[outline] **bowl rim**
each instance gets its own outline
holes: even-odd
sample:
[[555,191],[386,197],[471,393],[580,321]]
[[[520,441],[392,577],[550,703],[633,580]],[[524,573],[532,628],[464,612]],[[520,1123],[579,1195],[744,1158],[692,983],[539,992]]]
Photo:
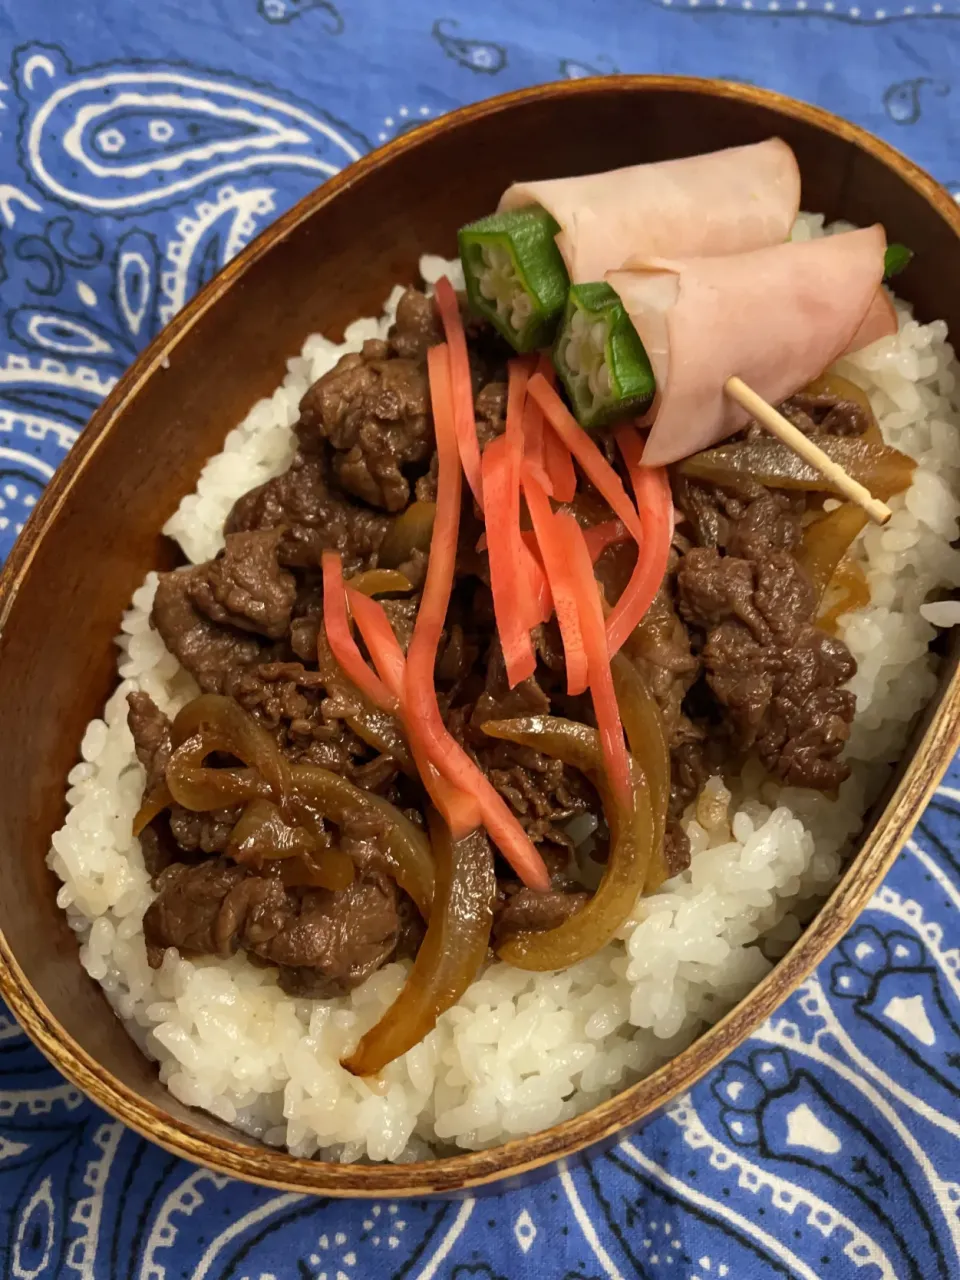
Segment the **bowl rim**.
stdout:
[[[588,1111],[532,1136],[517,1138],[493,1148],[407,1164],[338,1164],[304,1158],[207,1132],[187,1122],[178,1122],[106,1071],[59,1024],[31,986],[0,931],[0,993],[28,1035],[62,1074],[109,1114],[173,1154],[233,1177],[283,1190],[343,1197],[447,1195],[528,1173],[612,1137],[663,1107],[707,1072],[768,1017],[826,955],[867,902],[900,849],[960,743],[960,669],[945,688],[922,741],[888,803],[832,893],[796,944],[728,1014],[657,1071]],[[215,300],[243,276],[247,269],[324,205],[401,154],[463,124],[540,100],[621,92],[677,91],[744,102],[802,121],[854,145],[894,171],[944,218],[960,240],[960,208],[942,185],[890,144],[830,112],[770,90],[717,79],[676,76],[616,75],[535,85],[459,108],[389,142],[333,176],[282,215],[202,289],[137,358],[97,410],[45,490],[0,574],[0,628],[1,632],[47,526],[54,520],[79,476],[92,461],[111,424]]]

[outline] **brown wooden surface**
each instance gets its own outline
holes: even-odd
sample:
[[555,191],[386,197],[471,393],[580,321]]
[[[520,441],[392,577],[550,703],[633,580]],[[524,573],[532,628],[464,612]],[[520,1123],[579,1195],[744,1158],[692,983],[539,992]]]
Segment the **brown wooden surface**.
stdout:
[[67,1076],[113,1114],[176,1153],[246,1179],[333,1195],[442,1194],[525,1173],[605,1139],[644,1117],[692,1082],[752,1031],[829,949],[872,893],[956,748],[960,721],[956,646],[945,661],[938,695],[920,727],[895,790],[836,892],[790,954],[726,1019],[657,1073],[582,1117],[493,1150],[419,1165],[331,1166],[270,1151],[171,1099],[79,964],[74,937],[55,903],[56,884],[44,864],[51,832],[62,822],[64,783],[86,722],[99,713],[115,679],[114,635],[123,609],[148,570],[171,561],[158,531],[232,425],[283,377],[285,360],[316,329],[336,337],[354,317],[378,312],[394,281],[413,281],[420,252],[453,253],[457,226],[490,210],[510,180],[573,174],[783,136],[795,149],[803,175],[803,206],[862,223],[883,220],[889,236],[919,250],[901,285],[922,320],[943,316],[960,335],[960,294],[954,285],[960,261],[960,212],[946,192],[889,146],[818,110],[750,87],[695,80],[611,77],[531,89],[463,110],[402,137],[329,182],[275,224],[200,294],[137,362],[97,413],[47,489],[8,562],[0,588],[0,990],[33,1039]]

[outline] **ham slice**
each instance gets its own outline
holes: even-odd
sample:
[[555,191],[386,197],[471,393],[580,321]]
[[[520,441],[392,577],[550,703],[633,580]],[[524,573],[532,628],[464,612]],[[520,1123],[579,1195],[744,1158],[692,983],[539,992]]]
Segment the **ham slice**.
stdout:
[[664,465],[716,444],[746,423],[749,414],[723,393],[726,380],[735,374],[774,405],[823,372],[865,329],[883,277],[886,237],[881,225],[800,243],[786,243],[734,256],[682,260],[653,259],[605,276],[620,296],[648,353],[657,381],[658,397],[643,460],[647,465]]
[[898,330],[898,322],[895,308],[886,290],[881,287],[875,293],[866,315],[854,336],[843,353],[844,355],[856,352],[882,338],[895,335]]
[[607,271],[621,267],[630,256],[711,256],[742,252],[786,241],[799,209],[800,175],[796,160],[788,144],[776,138],[761,143],[682,159],[629,167],[595,175],[512,184],[501,198],[499,210],[512,210],[536,203],[547,209],[562,228],[556,240],[574,284],[602,280]]

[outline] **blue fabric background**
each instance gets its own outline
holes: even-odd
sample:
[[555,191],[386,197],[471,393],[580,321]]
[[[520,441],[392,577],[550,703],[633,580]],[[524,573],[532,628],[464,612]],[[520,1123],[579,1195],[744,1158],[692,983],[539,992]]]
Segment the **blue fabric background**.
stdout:
[[[769,86],[824,105],[887,137],[960,194],[960,102],[955,91],[960,0],[851,4],[844,0],[600,0],[467,3],[463,0],[152,0],[5,0],[0,6],[0,554],[5,554],[46,480],[124,366],[189,296],[278,213],[352,158],[429,116],[524,84],[619,70],[715,75]],[[638,1137],[577,1171],[562,1172],[533,1189],[457,1203],[339,1204],[246,1187],[184,1164],[147,1144],[89,1105],[46,1064],[7,1015],[0,1012],[0,1269],[5,1280],[79,1276],[95,1280],[402,1280],[629,1280],[633,1277],[947,1280],[960,1274],[960,1000],[957,910],[960,905],[960,770],[955,766],[888,880],[837,952],[749,1043]]]

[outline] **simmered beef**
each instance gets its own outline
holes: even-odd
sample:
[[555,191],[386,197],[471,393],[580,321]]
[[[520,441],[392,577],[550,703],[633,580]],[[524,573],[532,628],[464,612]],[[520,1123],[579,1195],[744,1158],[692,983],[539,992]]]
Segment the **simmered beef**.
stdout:
[[678,615],[674,598],[677,567],[683,560],[674,550],[665,580],[640,626],[628,642],[626,653],[638,668],[660,708],[671,754],[671,792],[665,856],[671,875],[683,870],[689,864],[689,843],[679,819],[687,805],[695,796],[707,775],[702,748],[703,730],[694,724],[684,709],[685,701],[701,670],[700,656],[693,648],[691,635]]
[[290,568],[319,568],[323,549],[336,549],[342,554],[346,574],[369,567],[373,564],[389,523],[386,517],[359,506],[329,492],[325,463],[321,457],[298,453],[286,471],[237,499],[224,527],[227,534],[249,531],[283,529],[277,556],[280,563]]
[[209,566],[197,566],[160,575],[150,620],[167,647],[205,692],[223,692],[232,672],[255,663],[264,651],[264,642],[249,633],[216,623],[199,610],[193,599],[193,589],[208,581],[207,574]]
[[861,435],[868,429],[869,418],[862,406],[852,400],[841,399],[828,391],[812,392],[800,392],[789,398],[779,406],[781,412],[796,426],[806,434]]
[[209,855],[222,853],[227,849],[232,830],[241,812],[236,808],[228,808],[199,813],[185,809],[177,804],[170,807],[169,823],[170,831],[180,848],[187,852],[197,852]]
[[855,665],[845,645],[813,626],[815,600],[811,585],[796,560],[786,552],[772,551],[752,560],[720,555],[715,549],[699,548],[689,551],[678,573],[679,609],[688,622],[704,631],[703,660],[707,683],[724,711],[722,729],[738,752],[756,749],[763,764],[787,784],[833,790],[850,772],[839,757],[848,736],[856,705],[853,695],[840,687],[855,673]]
[[482,766],[493,784],[518,816],[521,824],[535,843],[545,840],[568,846],[570,841],[564,830],[565,824],[576,814],[586,809],[593,799],[592,790],[577,772],[557,760],[517,744],[498,742],[491,745],[476,745],[473,750],[474,756]]
[[481,765],[493,784],[514,811],[535,844],[545,840],[567,847],[570,841],[564,830],[565,824],[576,814],[597,803],[594,790],[579,773],[560,761],[524,746],[491,738],[481,730],[486,721],[550,713],[550,699],[535,679],[528,679],[509,690],[499,643],[494,641],[490,649],[485,677],[485,688],[471,708],[469,704],[452,710],[448,718],[450,730]]
[[171,725],[167,717],[156,705],[151,697],[143,692],[135,691],[128,694],[128,712],[127,719],[138,759],[146,771],[145,791],[149,792],[163,780],[167,762],[172,752]]
[[855,665],[843,643],[808,625],[799,628],[788,644],[775,640],[763,646],[736,624],[725,624],[710,635],[704,653],[709,682],[727,714],[725,728],[739,751],[755,747],[764,765],[788,784],[832,791],[846,778],[850,770],[838,757],[846,742],[855,709],[855,696],[840,687],[855,673]]
[[752,558],[762,550],[793,550],[800,541],[801,517],[805,507],[804,497],[768,490],[752,482],[743,487],[747,492],[732,493],[678,476],[674,482],[675,499],[690,525],[696,543],[703,547],[725,548],[735,555]]
[[283,662],[275,661],[259,664],[252,668],[236,671],[228,682],[228,691],[246,710],[256,713],[257,717],[271,729],[276,729],[286,722],[291,732],[305,734],[309,732],[307,722],[314,717],[324,693],[323,680],[316,670],[308,670],[302,662],[290,661]]
[[495,949],[520,932],[549,930],[560,925],[577,911],[588,901],[589,895],[585,892],[574,891],[566,892],[554,890],[544,893],[538,893],[517,885],[511,885],[506,887],[496,907],[492,935],[492,942]]
[[460,296],[461,313],[467,338],[469,360],[475,397],[485,385],[492,382],[506,384],[508,375],[507,369],[508,361],[514,353],[492,326],[470,314],[465,294]]
[[[233,670],[224,681],[223,691],[236,700],[270,729],[287,756],[295,762],[315,764],[343,774],[355,782],[370,763],[370,748],[344,723],[356,704],[344,708],[327,697],[322,676],[298,662],[270,662]],[[393,761],[381,765],[380,780],[389,779],[397,771]]]
[[284,636],[289,629],[296,592],[295,579],[290,572],[280,567],[278,553],[283,534],[282,528],[227,534],[224,551],[216,559],[203,566],[203,573],[195,573],[187,592],[195,606],[214,622],[253,632],[275,640]]
[[792,552],[799,543],[801,534],[800,521],[802,506],[794,497],[765,490],[748,503],[742,505],[742,513],[736,510],[731,511],[727,536],[724,544],[730,555],[754,560],[760,558],[764,552]]
[[680,817],[688,804],[695,799],[710,773],[707,748],[707,730],[684,714],[678,723],[671,746],[671,790],[669,816],[675,819]]
[[430,347],[443,341],[442,327],[433,301],[417,289],[407,288],[398,302],[395,322],[388,335],[389,348],[398,356],[406,360],[419,361],[425,360]]
[[384,599],[381,602],[402,650],[406,653],[413,631],[419,600],[416,596],[408,598]]
[[684,558],[678,576],[680,610],[685,622],[708,629],[732,617],[738,618],[754,630],[762,628],[763,623],[753,604],[755,581],[753,562],[733,557],[723,557],[711,548],[693,548]]
[[[401,650],[408,652],[426,572],[430,507],[407,508],[436,501],[438,468],[426,368],[427,351],[443,337],[433,300],[410,288],[402,294],[390,334],[345,357],[303,395],[296,431],[300,447],[286,470],[238,499],[226,521],[224,550],[209,562],[161,575],[150,620],[168,648],[203,691],[231,697],[267,731],[289,764],[318,766],[398,806],[421,829],[426,826],[426,797],[415,776],[403,718],[372,706],[332,662],[323,627],[322,554],[339,551],[345,578],[379,567],[384,539],[400,520],[383,557],[406,575],[413,588],[381,597]],[[646,616],[622,650],[644,677],[663,717],[672,766],[664,855],[670,876],[690,863],[683,816],[711,774],[739,766],[749,753],[786,784],[833,790],[847,774],[842,756],[855,703],[844,686],[856,669],[846,645],[815,628],[815,593],[795,557],[807,498],[735,476],[732,489],[676,475],[672,478],[679,521],[667,574]],[[295,996],[323,997],[350,989],[392,958],[416,956],[426,928],[412,901],[396,886],[383,812],[352,798],[338,817],[301,794],[267,822],[239,804],[197,813],[172,803],[141,834],[144,860],[158,893],[143,920],[150,964],[160,965],[166,948],[225,957],[239,950],[276,969],[281,988]],[[594,856],[602,859],[608,838],[599,795],[583,774],[542,752],[485,735],[488,720],[558,715],[595,725],[589,695],[568,695],[563,648],[555,619],[532,630],[536,672],[510,689],[497,633],[479,513],[465,489],[456,555],[455,581],[434,668],[438,702],[449,731],[481,768],[539,849],[552,883],[542,895],[521,886],[498,855],[498,891],[492,940],[495,947],[523,932],[550,930],[587,903],[571,834],[588,813],[599,818]],[[491,329],[468,320],[467,332],[478,436],[482,448],[505,431],[507,388],[504,345]],[[145,692],[130,694],[128,720],[149,793],[162,784],[172,749],[170,722]],[[855,402],[808,394],[792,398],[783,409],[805,432],[855,434],[867,429],[867,417]],[[310,852],[339,849],[354,865],[354,883],[339,892],[287,886],[277,874],[279,845],[300,882],[315,883]],[[637,547],[631,541],[607,548],[596,572],[608,602],[616,599],[634,568]],[[570,510],[582,525],[610,519],[609,507],[583,478]],[[611,462],[620,465],[610,432],[596,436]],[[208,758],[208,766],[237,766],[225,751]]]
[[674,606],[672,576],[667,577],[630,644],[629,653],[643,675],[662,712],[669,741],[673,745],[682,717],[682,703],[699,670],[700,662],[692,651],[690,635],[678,616]]
[[[140,837],[146,867],[152,875],[156,875],[185,852],[220,853],[227,847],[230,834],[238,816],[238,810],[230,809],[206,813],[191,812],[176,804],[170,806],[167,817],[157,817]],[[138,758],[146,771],[145,794],[149,794],[163,779],[166,765],[172,753],[171,724],[146,692],[133,692],[128,695],[128,719]]]
[[327,982],[327,995],[351,989],[383,965],[396,951],[400,928],[396,889],[392,881],[379,875],[363,875],[342,891],[311,890],[285,893],[286,913],[282,919],[246,921],[242,936],[243,944],[265,959],[284,968],[308,969]]
[[504,432],[506,423],[507,385],[503,382],[491,382],[482,387],[475,399],[475,414],[478,439],[482,450],[490,441]]
[[744,624],[759,642],[773,634],[789,636],[799,624],[812,618],[815,603],[811,584],[795,559],[785,552],[763,553],[759,559],[749,560],[730,555],[722,556],[712,548],[693,548],[684,558],[678,574],[680,611],[687,622],[708,632],[721,623],[734,619]]
[[677,818],[673,817],[668,821],[665,833],[663,855],[667,878],[671,878],[685,870],[690,864],[691,859],[690,850],[690,842],[682,823]]
[[148,825],[140,834],[139,838],[145,869],[150,876],[155,878],[170,865],[184,860],[184,851],[171,832],[169,822],[161,815]]
[[233,938],[229,930],[225,934],[218,926],[222,908],[231,891],[248,876],[246,869],[226,861],[215,861],[193,866],[178,863],[164,870],[156,881],[158,893],[144,915],[144,931],[149,962],[159,968],[166,948],[172,946],[187,954],[207,954],[230,955]]
[[302,399],[297,432],[304,449],[316,450],[324,440],[333,446],[332,473],[343,490],[373,506],[394,512],[406,506],[410,498],[410,482],[404,470],[412,464],[427,463],[433,450],[433,430],[426,370],[421,361],[398,357],[388,360],[383,343],[366,343],[362,353],[343,355],[336,367],[314,384]]
[[390,880],[373,874],[359,877],[343,891],[286,889],[276,877],[253,874],[246,868],[222,859],[191,866],[180,864],[168,867],[157,879],[157,896],[144,915],[144,929],[151,965],[160,966],[165,949],[172,946],[187,954],[212,954],[227,956],[242,948],[280,967],[281,986],[298,993],[309,982],[311,995],[332,995],[351,989],[380,967],[395,952],[400,931],[397,891]]
[[420,502],[436,502],[439,460],[438,454],[434,451],[427,471],[417,481],[415,487],[415,499]]

